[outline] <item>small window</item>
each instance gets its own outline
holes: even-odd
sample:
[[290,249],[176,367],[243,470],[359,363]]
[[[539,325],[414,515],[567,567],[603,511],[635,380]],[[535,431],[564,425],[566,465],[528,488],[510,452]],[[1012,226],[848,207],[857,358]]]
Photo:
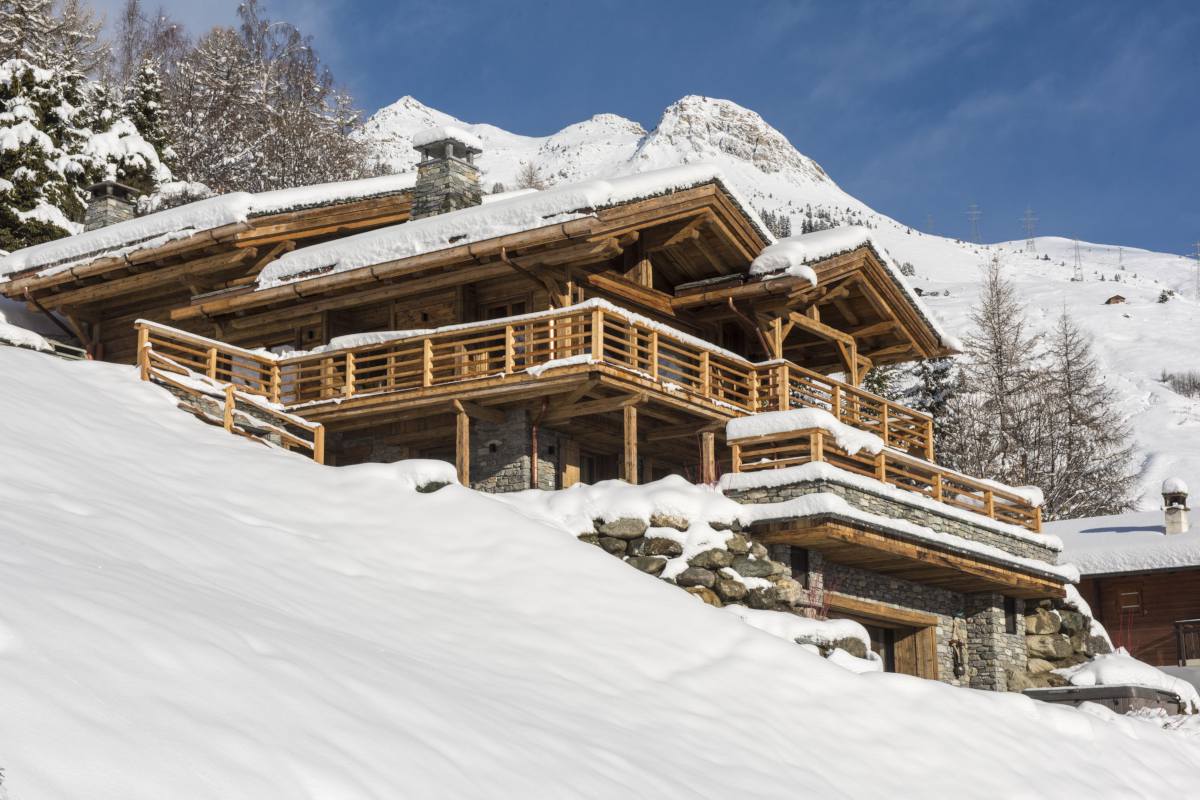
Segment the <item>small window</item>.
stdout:
[[1016,598],[1005,596],[1004,600],[1005,634],[1015,634],[1018,632],[1017,627],[1017,603]]
[[1122,613],[1138,611],[1141,610],[1142,602],[1140,591],[1126,591],[1118,593],[1118,602],[1119,608]]

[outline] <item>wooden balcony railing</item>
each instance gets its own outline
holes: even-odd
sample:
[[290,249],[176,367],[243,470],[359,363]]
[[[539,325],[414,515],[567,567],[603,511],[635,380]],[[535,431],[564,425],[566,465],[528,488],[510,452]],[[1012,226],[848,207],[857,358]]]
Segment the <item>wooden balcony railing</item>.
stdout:
[[933,440],[931,417],[786,361],[755,363],[700,340],[602,302],[590,301],[561,310],[396,336],[383,342],[290,356],[246,350],[149,322],[139,322],[152,349],[195,371],[292,409],[332,400],[373,394],[406,392],[473,381],[497,379],[578,363],[604,364],[661,383],[664,390],[694,400],[717,404],[733,416],[794,408],[824,409],[844,423],[880,435],[888,446],[932,458]]
[[821,429],[808,429],[729,440],[733,455],[732,465],[735,472],[748,472],[780,468],[814,462],[823,462],[846,471],[866,476],[928,497],[943,503],[1037,532],[1041,531],[1041,510],[1019,495],[992,484],[940,467],[930,462],[886,448],[874,455],[862,452],[851,455],[837,446],[831,435]]

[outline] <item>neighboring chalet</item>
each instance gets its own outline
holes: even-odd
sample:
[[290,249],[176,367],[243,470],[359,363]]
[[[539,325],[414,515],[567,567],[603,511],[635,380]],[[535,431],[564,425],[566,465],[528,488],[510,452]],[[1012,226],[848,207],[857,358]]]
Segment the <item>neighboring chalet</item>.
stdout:
[[1065,520],[1048,525],[1049,530],[1064,540],[1064,556],[1076,564],[1082,576],[1078,589],[1118,646],[1124,646],[1135,658],[1156,666],[1200,666],[1200,530],[1191,530],[1188,523],[1187,486],[1176,477],[1163,482],[1164,510],[1155,512],[1133,512],[1113,516]]
[[[463,483],[485,490],[556,489],[618,477],[635,484],[673,474],[712,484],[725,472],[725,492],[741,502],[770,505],[751,531],[807,588],[804,613],[851,617],[868,625],[890,669],[995,690],[1025,666],[1023,599],[1063,598],[1070,571],[1056,565],[1057,540],[1042,535],[1037,495],[953,472],[935,464],[931,418],[859,388],[871,366],[952,355],[955,349],[880,247],[861,228],[840,228],[776,242],[716,170],[702,165],[481,197],[475,137],[456,129],[434,129],[414,142],[423,155],[416,174],[264,193],[227,195],[119,222],[0,259],[1,293],[63,319],[95,358],[138,364],[143,377],[167,385],[200,415],[239,433],[264,434],[333,465],[423,457],[453,461]],[[121,192],[100,185],[107,220],[120,210]]]

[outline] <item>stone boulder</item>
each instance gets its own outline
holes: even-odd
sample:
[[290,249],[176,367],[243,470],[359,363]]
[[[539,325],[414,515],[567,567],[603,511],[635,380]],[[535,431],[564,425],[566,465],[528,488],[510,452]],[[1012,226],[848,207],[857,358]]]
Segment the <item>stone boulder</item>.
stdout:
[[644,537],[632,541],[629,546],[629,555],[644,556],[664,556],[672,558],[682,555],[683,547],[680,543],[671,539],[656,537]]
[[1025,630],[1027,635],[1040,635],[1055,634],[1059,632],[1062,626],[1059,613],[1053,610],[1039,607],[1034,613],[1025,616]]
[[[867,658],[867,648],[864,642],[858,638],[850,637],[845,638],[836,640],[821,648],[823,656],[835,649],[841,649],[858,658]],[[805,643],[798,639],[798,643]]]
[[[599,546],[612,555],[624,555],[630,549],[629,544],[626,540],[608,536],[603,536],[598,539]],[[642,555],[642,553],[632,553],[635,555]]]
[[710,570],[696,567],[689,567],[675,578],[677,585],[684,587],[694,587],[698,586],[708,589],[712,589],[716,582],[716,574]]
[[1050,635],[1034,635],[1025,637],[1028,656],[1053,661],[1058,661],[1071,655],[1073,651],[1070,640],[1059,634]]
[[634,518],[621,518],[605,522],[596,521],[595,526],[598,533],[604,536],[608,536],[626,540],[632,540],[643,536],[648,528],[647,521]]
[[726,550],[714,549],[704,551],[691,558],[688,562],[690,566],[713,570],[718,570],[730,566],[734,559],[734,555]]
[[1080,612],[1068,609],[1063,609],[1058,612],[1061,616],[1063,633],[1072,634],[1081,634],[1086,632],[1088,628],[1087,620]]
[[778,602],[776,591],[774,586],[769,587],[758,587],[750,589],[745,603],[751,608],[758,609],[770,610],[775,608]]
[[650,527],[663,528],[671,528],[680,531],[687,531],[690,526],[689,521],[681,516],[668,514],[654,513],[650,519]]
[[800,583],[789,577],[774,576],[770,579],[775,586],[777,601],[782,604],[792,607],[802,604],[807,598],[807,593]]
[[688,586],[685,590],[691,594],[698,597],[705,603],[718,608],[723,606],[723,603],[716,593],[709,589],[702,586]]
[[650,556],[636,556],[627,559],[627,563],[644,572],[655,576],[659,575],[665,567],[666,563],[666,558]]
[[748,594],[748,589],[739,581],[733,579],[721,577],[717,580],[714,587],[717,593],[725,602],[732,603],[740,603],[744,601]]
[[1028,659],[1027,666],[1027,671],[1034,674],[1048,672],[1055,668],[1054,664],[1044,659],[1034,657]]
[[751,577],[766,578],[774,573],[774,564],[763,556],[753,560],[748,556],[738,556],[732,559],[731,568],[744,577]]
[[743,534],[734,534],[726,541],[726,549],[735,555],[747,555],[750,551],[750,542]]

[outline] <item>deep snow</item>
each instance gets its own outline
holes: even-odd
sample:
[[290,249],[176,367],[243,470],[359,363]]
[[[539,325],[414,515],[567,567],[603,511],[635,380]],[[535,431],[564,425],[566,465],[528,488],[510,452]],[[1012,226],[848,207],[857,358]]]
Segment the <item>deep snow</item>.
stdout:
[[903,797],[919,787],[923,797],[1185,797],[1200,770],[1196,739],[1014,696],[974,692],[897,675],[852,673],[635,570],[514,506],[454,485],[429,494],[416,493],[402,464],[327,468],[210,428],[175,409],[167,392],[137,381],[133,368],[93,362],[65,362],[34,352],[0,346],[0,508],[0,761],[11,800],[185,798],[729,797]]

